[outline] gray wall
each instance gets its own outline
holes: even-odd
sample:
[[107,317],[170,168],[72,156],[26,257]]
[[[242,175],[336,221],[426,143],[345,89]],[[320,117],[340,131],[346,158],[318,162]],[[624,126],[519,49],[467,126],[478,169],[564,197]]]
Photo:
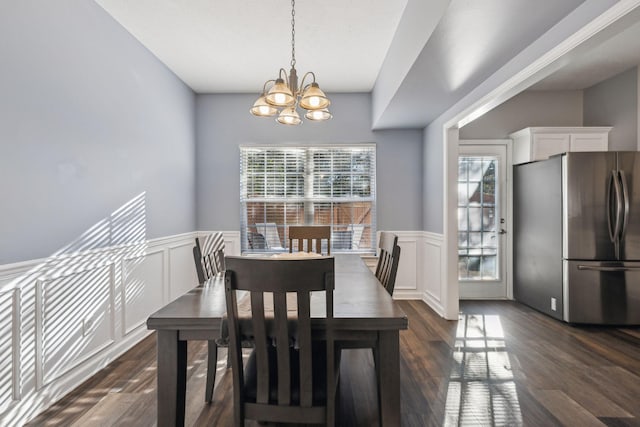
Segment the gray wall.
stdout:
[[582,126],[583,114],[583,91],[575,90],[573,91],[525,91],[505,102],[474,121],[468,124],[460,129],[460,139],[507,139],[509,134],[521,129],[534,126]]
[[442,143],[442,127],[436,126],[426,127],[423,134],[424,160],[423,158],[424,167],[423,182],[424,182],[423,195],[424,230],[439,233],[443,233],[443,204],[445,201],[443,193],[444,159],[444,146]]
[[403,130],[371,131],[371,94],[328,94],[332,101],[331,110],[334,118],[328,122],[316,123],[305,121],[301,126],[291,127],[277,124],[273,118],[257,118],[248,113],[258,94],[212,94],[196,96],[197,178],[197,225],[199,230],[238,230],[240,226],[239,181],[239,144],[265,144],[292,143],[313,144],[329,144],[375,142],[377,146],[377,223],[379,229],[404,230],[418,230],[422,228],[422,130]]
[[[45,1],[22,0],[4,2],[0,8],[0,150],[0,264],[49,256],[71,245],[67,250],[86,249],[124,242],[131,236],[151,238],[195,230],[194,193],[194,94],[185,85],[94,2],[90,0]],[[130,213],[114,212],[135,198],[136,204]],[[123,234],[115,236],[112,222],[116,216]],[[137,228],[123,222],[135,220]]]
[[638,69],[635,67],[584,90],[584,126],[613,126],[609,136],[609,150],[638,150]]

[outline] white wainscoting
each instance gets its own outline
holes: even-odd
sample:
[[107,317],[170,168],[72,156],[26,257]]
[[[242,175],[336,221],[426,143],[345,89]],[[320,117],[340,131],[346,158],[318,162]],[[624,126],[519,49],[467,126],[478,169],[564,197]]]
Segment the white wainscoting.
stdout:
[[394,292],[394,299],[421,299],[422,295],[422,279],[423,275],[422,268],[422,232],[408,231],[394,231],[393,233],[398,235],[398,244],[401,249],[400,258]]
[[15,308],[14,299],[15,301],[15,290],[8,290],[0,293],[0,411],[6,410],[14,399],[14,378],[13,361],[15,360],[13,348],[15,324],[14,320]]
[[422,232],[422,268],[421,268],[423,280],[422,281],[423,289],[422,300],[436,312],[444,317],[445,312],[444,307],[444,300],[447,294],[446,270],[445,259],[443,252],[444,235],[427,232]]
[[[194,232],[179,235],[74,253],[0,266],[0,426],[20,426],[41,412],[137,343],[150,333],[145,323],[148,316],[169,302],[197,285],[192,250],[194,239],[199,233]],[[232,232],[224,237],[230,250],[239,249],[239,233]]]
[[[224,240],[225,246],[225,255],[240,256],[241,254],[241,236],[240,231],[223,231]],[[200,232],[201,235],[205,235],[205,232]]]
[[36,283],[36,389],[39,390],[57,380],[85,361],[114,343],[114,283],[113,262],[103,265],[38,279]]
[[[443,299],[446,295],[446,281],[444,273],[445,269],[443,251],[443,235],[424,231],[391,231],[398,236],[398,243],[401,248],[401,253],[393,299],[411,299],[422,300],[440,315],[444,317]],[[366,260],[371,261],[370,256]]]
[[[122,336],[127,336],[145,324],[148,314],[156,311],[162,307],[168,299],[165,287],[165,249],[160,248],[153,250],[149,250],[144,254],[131,256],[122,260],[122,272],[123,278],[120,296],[122,304],[121,317],[122,329]],[[169,247],[168,256],[171,260],[173,249]],[[192,246],[192,238],[186,242]],[[188,273],[184,276],[191,279]],[[183,264],[187,264],[185,260],[181,260]]]

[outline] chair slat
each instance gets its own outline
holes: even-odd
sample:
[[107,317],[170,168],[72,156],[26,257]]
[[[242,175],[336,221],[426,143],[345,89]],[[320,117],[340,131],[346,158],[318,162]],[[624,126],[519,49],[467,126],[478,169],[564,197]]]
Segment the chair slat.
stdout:
[[269,344],[267,337],[264,308],[264,295],[259,292],[251,292],[250,296],[251,300],[252,326],[255,346],[257,370],[258,372],[256,390],[256,403],[269,403],[269,392],[270,382],[268,353],[267,349]]
[[[313,252],[321,254],[322,252],[322,240],[327,240],[327,255],[330,255],[331,249],[331,226],[289,226],[289,252],[292,253],[295,246],[298,252]],[[315,247],[314,249],[313,241],[315,241]]]
[[[230,354],[230,359],[234,376],[234,384],[244,384],[244,377],[242,359],[242,354],[240,344],[240,328],[238,320],[237,303],[237,298],[236,293],[232,291],[233,279],[233,272],[227,272],[225,275],[225,296],[227,308],[228,324],[228,330],[230,342],[229,350]],[[234,386],[233,390],[234,402],[245,401],[244,388]],[[244,408],[241,406],[234,406],[234,419],[244,419]]]
[[393,293],[399,262],[400,254],[400,248],[397,243],[398,238],[395,234],[387,232],[380,232],[379,251],[379,258],[375,274],[380,282],[391,296]]
[[289,333],[287,308],[286,293],[282,292],[274,293],[274,307],[276,344],[277,350],[278,382],[278,405],[289,405],[291,402],[291,367],[289,347]]
[[224,240],[221,232],[210,234],[204,238],[203,244],[200,238],[196,237],[193,249],[193,255],[199,282],[201,284],[215,275],[219,272],[224,271]]
[[196,238],[196,244],[193,248],[192,252],[193,252],[194,261],[197,275],[199,283],[202,284],[207,280],[205,275],[203,266],[202,261],[202,256],[201,251]]
[[390,295],[393,295],[397,273],[399,262],[401,250],[400,246],[395,246],[393,252],[393,262],[391,266],[388,280],[385,288]]
[[[340,368],[338,360],[341,356],[335,352],[335,344],[333,322],[334,299],[333,292],[335,285],[334,271],[329,273],[325,273],[324,277],[326,293],[326,319],[327,323],[326,330],[326,342],[327,366],[326,370],[327,374],[327,399],[335,402],[335,397],[337,393],[337,375],[333,375],[334,371],[339,373]],[[327,411],[327,417],[326,424],[329,426],[335,426],[335,412],[331,412]]]
[[310,319],[310,292],[297,291],[298,313],[298,327],[297,346],[299,349],[300,367],[299,365],[300,377],[300,405],[304,407],[312,407],[313,374],[312,347]]

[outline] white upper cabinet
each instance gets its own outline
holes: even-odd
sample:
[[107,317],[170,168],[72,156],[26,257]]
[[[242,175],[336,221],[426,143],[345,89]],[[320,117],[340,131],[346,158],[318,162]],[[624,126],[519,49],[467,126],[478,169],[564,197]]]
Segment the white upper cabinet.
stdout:
[[608,137],[611,127],[529,127],[511,134],[510,136],[513,141],[513,164],[517,164],[546,159],[553,155],[571,151],[608,151]]

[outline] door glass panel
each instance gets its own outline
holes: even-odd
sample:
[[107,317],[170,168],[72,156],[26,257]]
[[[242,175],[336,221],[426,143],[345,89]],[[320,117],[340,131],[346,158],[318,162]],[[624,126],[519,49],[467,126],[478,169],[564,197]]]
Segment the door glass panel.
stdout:
[[498,206],[497,194],[499,194],[497,171],[498,167],[498,158],[494,156],[460,156],[458,171],[458,229],[459,279],[469,281],[493,281],[500,280],[500,267],[498,262],[499,218],[496,214]]

